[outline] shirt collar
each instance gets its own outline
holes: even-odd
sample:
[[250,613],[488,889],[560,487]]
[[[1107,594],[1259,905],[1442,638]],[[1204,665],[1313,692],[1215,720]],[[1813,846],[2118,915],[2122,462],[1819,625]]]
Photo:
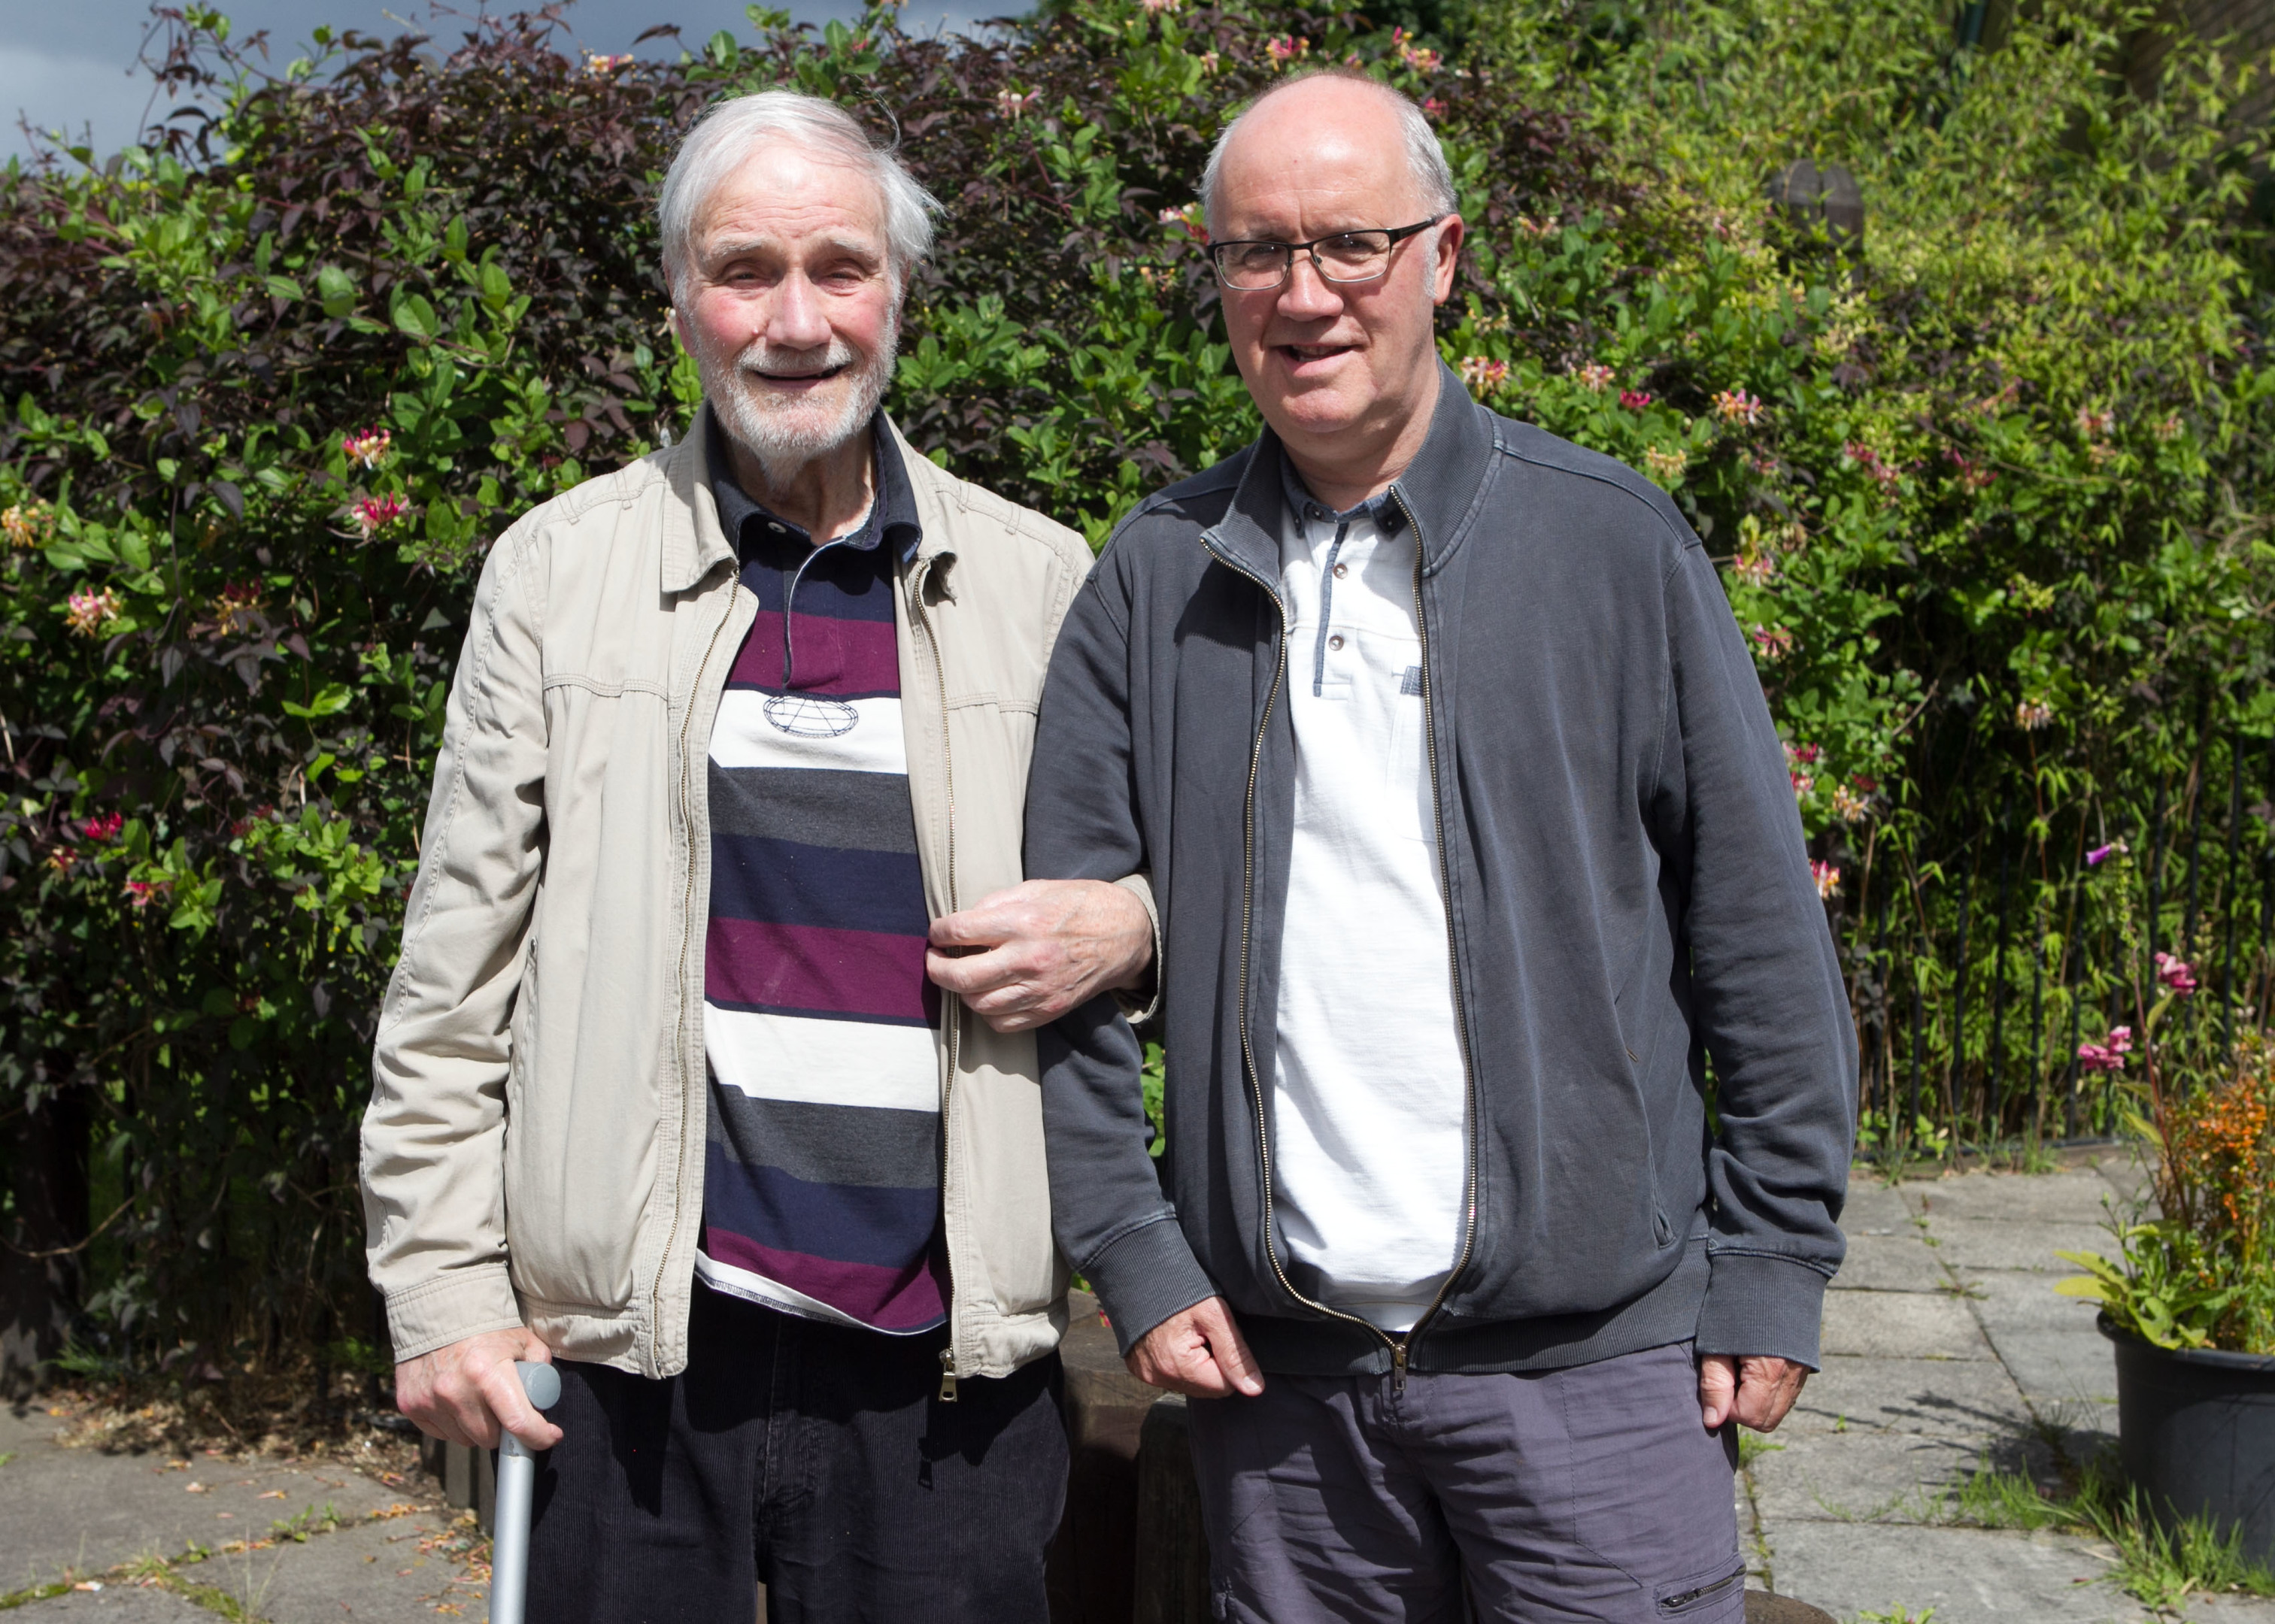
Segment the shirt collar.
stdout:
[[[867,551],[889,540],[901,560],[913,559],[923,538],[913,493],[899,449],[881,412],[870,424],[875,490],[870,511],[856,532],[839,539],[836,544]],[[713,491],[722,533],[744,559],[762,539],[790,540],[811,548],[813,539],[805,528],[778,516],[748,496],[737,481],[724,432],[714,412],[707,414],[711,439],[707,449]]]
[[1342,525],[1364,518],[1373,522],[1386,537],[1395,534],[1404,523],[1404,511],[1387,490],[1342,512],[1334,512],[1312,496],[1283,447],[1279,460],[1282,494],[1287,511],[1300,522],[1321,522]]

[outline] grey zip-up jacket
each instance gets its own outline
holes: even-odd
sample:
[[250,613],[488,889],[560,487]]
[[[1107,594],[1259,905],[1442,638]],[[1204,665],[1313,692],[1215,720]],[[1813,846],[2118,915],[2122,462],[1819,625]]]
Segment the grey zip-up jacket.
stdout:
[[[397,965],[379,1021],[361,1159],[370,1275],[384,1295],[398,1361],[481,1332],[530,1325],[558,1355],[659,1379],[684,1369],[705,1172],[704,930],[711,851],[704,761],[727,674],[758,609],[717,518],[700,419],[682,442],[545,502],[501,536],[485,563],[456,677]],[[899,570],[894,602],[909,778],[927,910],[935,918],[1020,880],[1020,819],[1039,697],[1054,635],[1092,560],[1078,534],[949,474],[899,441],[923,540]],[[1032,1036],[997,1034],[945,993],[940,1037],[943,1222],[951,1285],[947,1373],[995,1378],[1054,1349],[1065,1323],[1066,1265],[1053,1245]]]
[[1451,977],[1469,1098],[1465,1235],[1447,1288],[1411,1333],[1394,1337],[1318,1301],[1291,1273],[1274,1210],[1272,1110],[1277,971],[1285,915],[1294,782],[1286,627],[1278,593],[1282,485],[1274,437],[1148,500],[1118,529],[1066,619],[1046,685],[1027,811],[1029,874],[1107,879],[1149,870],[1160,911],[1168,1142],[1159,1176],[1145,1148],[1137,1038],[1110,1000],[1095,1000],[1046,1035],[1044,1104],[1055,1227],[1063,1250],[1097,1290],[1126,1351],[1152,1326],[1213,1293],[1228,1298],[1266,1371],[1305,1374],[1556,1368],[1695,1338],[1698,1351],[1817,1360],[1822,1290],[1839,1265],[1856,1051],[1844,989],[1771,714],[1713,566],[1667,496],[1626,466],[1478,407],[1446,369],[1425,446],[1390,493],[1419,536],[1416,595],[1436,836],[1449,930],[1442,960],[1381,965],[1382,976]]

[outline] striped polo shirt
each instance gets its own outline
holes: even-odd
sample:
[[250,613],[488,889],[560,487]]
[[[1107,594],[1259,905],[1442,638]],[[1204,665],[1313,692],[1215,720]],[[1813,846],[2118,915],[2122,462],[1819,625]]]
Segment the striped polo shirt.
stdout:
[[881,419],[873,435],[876,500],[855,533],[816,548],[807,533],[752,502],[736,484],[718,427],[710,427],[714,496],[759,612],[732,665],[710,740],[708,781],[713,867],[706,941],[704,1033],[710,1075],[704,1222],[696,1272],[712,1288],[804,1317],[907,1335],[944,1322],[946,1294],[941,1231],[938,998],[923,969],[928,922],[907,774],[893,604],[897,559],[912,553],[921,535],[904,467]]

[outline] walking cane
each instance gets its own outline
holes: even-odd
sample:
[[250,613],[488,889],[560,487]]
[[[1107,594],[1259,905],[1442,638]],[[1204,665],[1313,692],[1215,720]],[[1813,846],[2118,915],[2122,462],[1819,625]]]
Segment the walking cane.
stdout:
[[[495,1477],[492,1575],[489,1613],[490,1624],[524,1624],[531,1514],[536,1457],[510,1432],[502,1431]],[[558,1403],[561,1394],[560,1375],[549,1363],[517,1362],[515,1368],[531,1405],[540,1411]]]

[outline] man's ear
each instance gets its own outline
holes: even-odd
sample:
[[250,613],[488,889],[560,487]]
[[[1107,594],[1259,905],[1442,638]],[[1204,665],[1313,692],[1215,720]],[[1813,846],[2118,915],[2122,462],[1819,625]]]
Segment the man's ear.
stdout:
[[1432,271],[1432,304],[1443,305],[1452,293],[1460,246],[1465,237],[1465,223],[1458,213],[1448,215],[1438,229],[1436,238],[1436,255]]
[[667,308],[667,327],[684,353],[692,353],[681,325],[679,313],[674,304]]

